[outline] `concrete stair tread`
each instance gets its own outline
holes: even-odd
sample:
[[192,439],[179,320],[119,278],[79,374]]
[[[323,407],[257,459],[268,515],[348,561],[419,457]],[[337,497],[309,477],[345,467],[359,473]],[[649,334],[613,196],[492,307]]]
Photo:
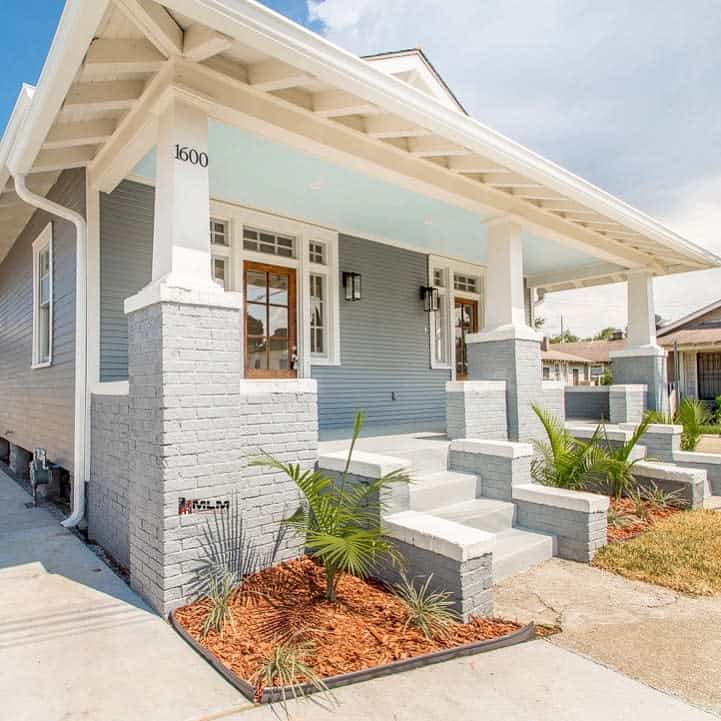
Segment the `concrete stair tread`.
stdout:
[[472,480],[476,482],[476,475],[452,471],[435,471],[435,472],[414,476],[411,491],[416,487],[426,487],[442,485],[455,481]]
[[496,533],[493,559],[494,581],[498,581],[524,571],[533,566],[554,556],[556,545],[555,537],[551,535],[516,527]]
[[436,471],[415,477],[409,488],[410,504],[411,510],[428,512],[440,506],[472,500],[476,496],[477,479],[475,475],[446,471]]
[[431,510],[433,514],[445,519],[450,520],[496,534],[512,528],[515,518],[515,508],[514,503],[486,498],[477,498],[447,505]]

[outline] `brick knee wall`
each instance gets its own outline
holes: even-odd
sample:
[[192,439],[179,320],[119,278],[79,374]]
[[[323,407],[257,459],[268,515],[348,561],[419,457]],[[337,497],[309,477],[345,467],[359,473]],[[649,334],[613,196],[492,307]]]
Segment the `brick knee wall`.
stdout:
[[103,547],[112,558],[127,569],[130,565],[129,550],[129,515],[128,496],[129,474],[129,407],[128,396],[111,396],[93,395],[91,401],[91,468],[87,491],[86,511],[89,538]]
[[406,577],[417,584],[422,583],[432,574],[430,584],[431,590],[451,592],[454,608],[466,622],[471,615],[491,615],[493,611],[493,588],[492,554],[488,553],[466,561],[460,561],[417,547],[396,539],[393,542],[405,563],[400,566],[385,562],[380,564],[374,576],[390,585],[401,581],[401,569],[405,572]]

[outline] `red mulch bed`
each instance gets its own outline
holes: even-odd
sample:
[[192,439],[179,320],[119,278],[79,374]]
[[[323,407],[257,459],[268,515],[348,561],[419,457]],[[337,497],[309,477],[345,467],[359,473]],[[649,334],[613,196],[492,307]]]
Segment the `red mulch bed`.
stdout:
[[446,638],[430,640],[412,626],[405,630],[406,616],[404,603],[379,584],[345,575],[339,580],[336,603],[326,602],[324,595],[324,578],[322,569],[307,557],[281,564],[260,572],[246,580],[244,593],[232,601],[233,627],[227,623],[222,637],[212,632],[203,639],[202,626],[211,604],[206,597],[176,611],[175,618],[186,631],[240,677],[249,681],[264,659],[279,642],[292,640],[312,643],[313,652],[303,661],[323,678],[375,667],[424,654],[506,635],[521,628],[520,624],[494,619],[473,617],[468,624],[453,623]]
[[654,523],[681,511],[683,509],[672,506],[668,506],[661,508],[655,507],[650,504],[645,504],[646,518],[641,518],[636,515],[636,506],[629,498],[610,498],[610,508],[619,513],[627,515],[627,523],[623,525],[608,525],[608,543],[626,541],[650,529]]

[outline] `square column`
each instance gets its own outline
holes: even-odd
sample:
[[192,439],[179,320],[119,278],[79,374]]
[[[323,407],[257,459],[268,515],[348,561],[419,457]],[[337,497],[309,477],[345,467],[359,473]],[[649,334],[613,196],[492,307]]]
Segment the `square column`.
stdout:
[[491,224],[489,228],[485,307],[486,326],[482,332],[467,337],[469,380],[505,381],[508,436],[511,441],[526,441],[538,436],[539,425],[530,405],[542,398],[542,385],[540,337],[526,322],[523,275],[523,256],[520,224],[504,219]]
[[628,323],[627,348],[623,350],[610,352],[614,385],[645,385],[647,389],[647,409],[665,412],[669,409],[667,388],[666,351],[657,345],[656,339],[655,310],[653,290],[653,275],[647,271],[630,273],[627,282]]

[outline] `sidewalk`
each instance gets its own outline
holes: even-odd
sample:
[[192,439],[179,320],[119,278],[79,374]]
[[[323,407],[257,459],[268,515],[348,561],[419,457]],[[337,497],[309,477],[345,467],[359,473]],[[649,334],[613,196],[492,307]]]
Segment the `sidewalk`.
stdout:
[[167,624],[153,612],[94,553],[43,508],[25,508],[31,497],[0,471],[0,718],[16,721],[187,721],[248,703],[183,642]]

